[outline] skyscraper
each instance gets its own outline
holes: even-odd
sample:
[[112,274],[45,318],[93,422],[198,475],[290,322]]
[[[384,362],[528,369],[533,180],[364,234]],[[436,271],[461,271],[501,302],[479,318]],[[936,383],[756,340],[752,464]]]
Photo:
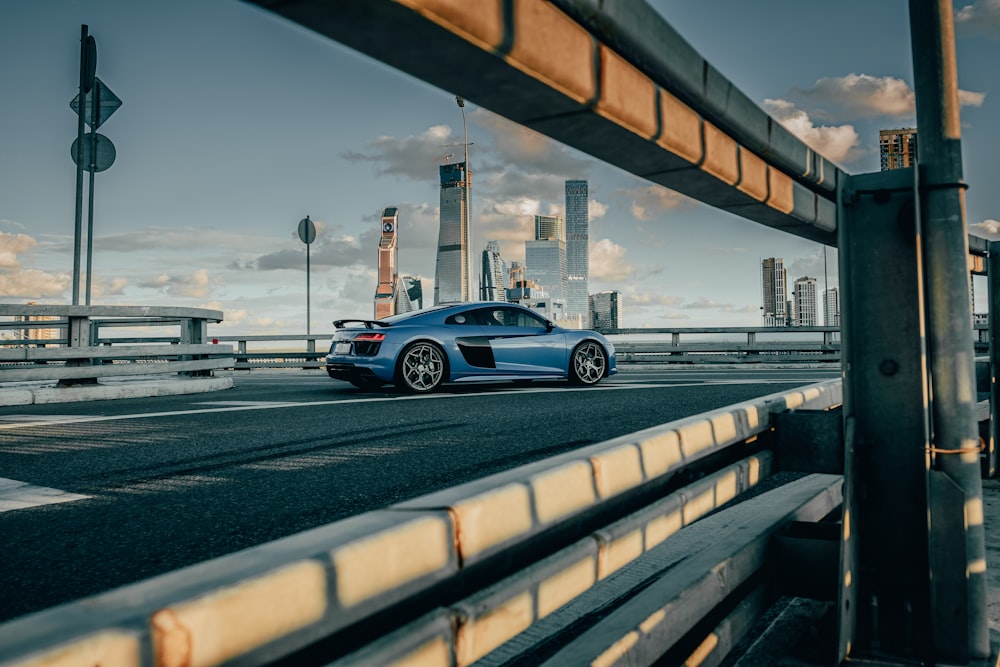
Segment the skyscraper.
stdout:
[[469,262],[470,254],[469,224],[466,205],[468,194],[466,175],[466,164],[462,163],[444,164],[439,167],[440,179],[440,221],[433,301],[434,305],[459,302],[467,302],[472,300]]
[[382,211],[381,220],[381,233],[379,241],[378,256],[377,286],[374,301],[374,319],[380,319],[397,313],[397,292],[398,286],[397,263],[397,229],[398,209],[394,207],[387,207]]
[[525,277],[539,286],[552,298],[565,304],[567,276],[566,268],[566,244],[564,240],[551,239],[525,241]]
[[817,309],[817,282],[815,278],[806,276],[798,279],[794,282],[795,326],[818,326]]
[[881,171],[897,169],[913,166],[917,164],[917,128],[906,128],[904,129],[879,130],[879,139]]
[[583,328],[588,328],[590,315],[589,298],[589,197],[588,180],[566,180],[565,185],[565,205],[567,276],[566,317],[581,316]]
[[508,273],[506,265],[500,254],[500,241],[494,240],[488,242],[482,253],[482,260],[480,282],[480,301],[506,301],[506,292],[508,281]]
[[562,219],[555,216],[550,216],[534,215],[535,225],[535,240],[561,240],[565,241],[564,228]]
[[558,217],[535,215],[535,240],[525,242],[525,278],[537,284],[554,300],[562,303],[562,307],[565,308],[567,278],[566,245],[562,220]]
[[622,316],[621,293],[616,290],[597,293],[589,296],[589,305],[591,324],[592,328],[604,331],[621,328]]
[[839,288],[835,287],[827,290],[824,295],[824,326],[840,326],[840,315],[839,292]]
[[782,258],[767,258],[762,260],[762,304],[763,324],[767,327],[781,327],[787,325],[786,310],[786,275]]

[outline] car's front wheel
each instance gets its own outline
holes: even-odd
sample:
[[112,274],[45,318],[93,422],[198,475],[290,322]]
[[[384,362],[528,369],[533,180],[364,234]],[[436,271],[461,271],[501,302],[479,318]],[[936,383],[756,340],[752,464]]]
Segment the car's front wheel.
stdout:
[[595,385],[604,377],[607,366],[607,356],[602,346],[594,341],[587,341],[576,347],[572,353],[569,372],[570,379],[574,384],[589,385]]
[[397,371],[397,379],[402,388],[413,393],[428,393],[437,389],[445,380],[447,376],[447,360],[443,351],[436,344],[424,341],[418,341],[411,344],[404,349],[400,357],[399,367]]

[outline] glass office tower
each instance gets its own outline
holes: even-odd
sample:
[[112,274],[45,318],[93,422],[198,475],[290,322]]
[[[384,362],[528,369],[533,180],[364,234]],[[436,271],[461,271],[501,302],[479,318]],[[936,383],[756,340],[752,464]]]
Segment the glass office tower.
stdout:
[[468,194],[465,162],[453,164],[444,164],[439,167],[441,188],[440,193],[440,223],[434,286],[434,305],[459,302],[467,302],[472,300],[472,296],[469,292],[470,281],[469,250],[469,222],[466,215]]
[[482,253],[482,261],[480,281],[480,301],[506,301],[506,290],[508,286],[507,267],[500,254],[500,241],[494,240],[488,242]]
[[567,275],[566,311],[567,317],[581,316],[583,328],[588,328],[590,311],[589,302],[589,189],[587,180],[567,180],[565,184],[565,208]]

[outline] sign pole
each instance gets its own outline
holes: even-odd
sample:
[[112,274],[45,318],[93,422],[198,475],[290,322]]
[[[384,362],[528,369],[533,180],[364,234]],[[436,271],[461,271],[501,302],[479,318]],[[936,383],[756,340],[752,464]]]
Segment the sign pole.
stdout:
[[[91,142],[89,173],[88,216],[86,262],[85,302],[87,306],[91,305],[92,279],[93,229],[94,195],[95,175],[97,168],[97,138],[96,125],[99,121],[100,97],[100,86],[94,86],[92,93],[92,115],[95,125],[95,130],[90,134]],[[85,102],[81,101],[81,117],[84,112],[83,107]]]
[[[79,305],[80,295],[80,261],[81,247],[82,217],[84,138],[84,113],[78,113],[78,125],[76,165],[76,198],[74,240],[73,273],[72,290],[72,305]],[[88,27],[85,23],[81,28],[81,49],[79,91],[82,111],[82,102],[92,86],[96,63],[96,46],[92,36],[88,36]]]
[[307,277],[307,286],[306,290],[307,304],[307,336],[311,335],[311,323],[310,300],[311,289],[310,280],[311,267],[310,266],[310,249],[311,243],[315,240],[316,232],[315,225],[308,215],[300,221],[298,227],[298,235],[301,241],[307,245],[307,265],[306,269]]

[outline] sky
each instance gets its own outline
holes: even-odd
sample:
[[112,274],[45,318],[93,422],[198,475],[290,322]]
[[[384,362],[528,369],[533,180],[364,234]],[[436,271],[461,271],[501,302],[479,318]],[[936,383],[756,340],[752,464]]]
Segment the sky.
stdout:
[[[309,249],[310,331],[332,331],[331,320],[372,314],[380,210],[399,207],[399,271],[422,276],[425,296],[432,294],[439,205],[438,167],[448,153],[461,154],[463,119],[452,92],[435,88],[250,4],[231,0],[0,0],[0,303],[71,304],[76,180],[70,149],[78,128],[70,102],[78,92],[81,25],[86,24],[98,47],[97,75],[124,103],[99,129],[115,146],[115,163],[95,176],[92,304],[206,307],[224,311],[225,321],[211,330],[219,335],[302,334],[307,329],[306,247],[297,236],[298,222],[307,215],[317,224],[317,238]],[[783,257],[790,284],[803,275],[817,278],[819,290],[837,285],[837,252],[712,208],[610,166],[504,119],[468,100],[465,109],[470,143],[472,232],[475,259],[488,240],[497,239],[506,262],[524,260],[524,241],[532,238],[534,214],[562,214],[566,179],[588,179],[590,186],[590,291],[620,290],[625,327],[761,326],[761,258]],[[916,126],[906,0],[844,0],[833,4],[792,0],[652,0],[650,4],[708,61],[766,111],[849,174],[879,171],[878,130]],[[1000,189],[992,184],[1000,148],[1000,0],[954,0],[969,232],[1000,239]],[[977,310],[985,310],[986,285],[976,278]]]

